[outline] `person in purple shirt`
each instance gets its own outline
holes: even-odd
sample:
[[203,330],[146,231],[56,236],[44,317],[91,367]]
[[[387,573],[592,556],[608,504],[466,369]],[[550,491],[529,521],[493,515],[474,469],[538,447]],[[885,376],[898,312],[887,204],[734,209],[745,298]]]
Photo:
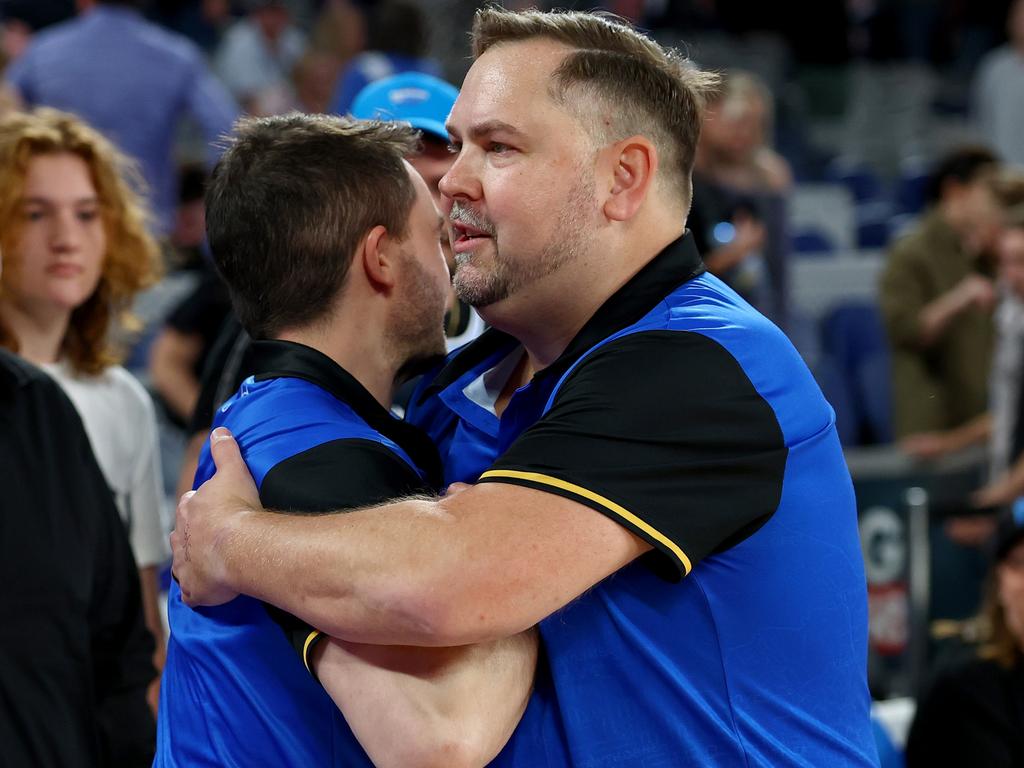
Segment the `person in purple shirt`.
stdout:
[[177,190],[173,150],[178,124],[186,115],[196,121],[209,148],[211,166],[217,153],[210,144],[229,131],[240,110],[232,98],[211,73],[199,49],[187,39],[144,20],[139,8],[143,0],[97,0],[94,7],[76,18],[41,31],[25,53],[10,65],[5,74],[8,83],[27,106],[45,105],[76,113],[103,133],[138,162],[150,190],[160,235],[171,230]]

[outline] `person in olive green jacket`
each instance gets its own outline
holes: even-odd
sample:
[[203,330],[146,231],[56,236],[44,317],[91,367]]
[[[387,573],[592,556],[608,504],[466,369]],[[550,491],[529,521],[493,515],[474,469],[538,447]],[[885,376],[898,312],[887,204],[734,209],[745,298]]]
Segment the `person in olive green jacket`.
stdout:
[[891,348],[895,433],[902,442],[910,438],[911,452],[928,455],[927,446],[914,447],[915,438],[954,429],[976,420],[978,429],[986,429],[987,384],[993,344],[994,260],[990,254],[1002,228],[1004,202],[997,179],[998,163],[992,152],[979,148],[965,148],[954,152],[938,165],[929,184],[930,208],[916,228],[892,246],[880,282],[880,305]]

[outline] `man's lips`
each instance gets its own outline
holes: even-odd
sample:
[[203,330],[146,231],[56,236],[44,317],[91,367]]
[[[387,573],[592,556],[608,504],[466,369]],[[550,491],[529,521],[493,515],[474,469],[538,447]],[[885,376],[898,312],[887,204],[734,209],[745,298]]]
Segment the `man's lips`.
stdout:
[[454,235],[453,250],[457,252],[464,252],[473,249],[480,240],[491,239],[491,235],[481,230],[459,222],[453,222],[452,226]]

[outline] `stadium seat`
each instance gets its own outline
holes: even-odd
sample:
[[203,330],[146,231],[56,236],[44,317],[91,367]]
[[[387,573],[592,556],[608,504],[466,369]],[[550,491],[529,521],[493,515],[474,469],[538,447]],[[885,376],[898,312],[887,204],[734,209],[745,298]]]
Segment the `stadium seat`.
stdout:
[[878,309],[871,303],[855,302],[834,307],[822,320],[822,358],[818,367],[819,383],[836,412],[837,425],[842,443],[849,446],[891,442],[893,438],[891,406],[889,352]]
[[860,204],[879,200],[883,198],[883,186],[881,180],[875,172],[866,166],[858,164],[851,164],[840,159],[832,162],[826,170],[826,180],[841,184],[849,190],[856,203]]
[[794,232],[792,239],[792,249],[794,253],[803,256],[829,256],[835,254],[837,250],[837,246],[827,233],[819,229],[810,228]]

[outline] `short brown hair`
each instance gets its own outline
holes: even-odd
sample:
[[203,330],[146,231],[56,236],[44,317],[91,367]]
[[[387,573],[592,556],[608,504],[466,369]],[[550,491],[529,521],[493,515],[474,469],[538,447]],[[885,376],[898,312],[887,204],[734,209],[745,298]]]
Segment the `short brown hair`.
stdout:
[[[556,102],[569,107],[597,138],[605,142],[617,141],[632,135],[644,135],[654,143],[662,159],[667,181],[683,191],[685,204],[689,204],[691,189],[690,181],[706,100],[716,90],[719,80],[717,74],[700,71],[675,50],[660,46],[624,21],[609,14],[574,12],[507,11],[497,7],[477,10],[472,31],[473,54],[476,59],[496,44],[544,38],[575,48],[554,71],[549,92]],[[601,110],[601,120],[587,119],[581,114],[584,103]],[[576,97],[570,105],[570,92]]]
[[[155,283],[162,270],[159,248],[147,229],[149,214],[135,188],[144,186],[135,166],[97,131],[73,115],[48,108],[41,108],[29,113],[14,113],[0,120],[0,243],[6,260],[17,270],[16,246],[21,230],[18,213],[29,163],[37,156],[67,153],[81,158],[87,165],[98,197],[107,243],[100,280],[92,295],[74,310],[60,350],[74,371],[92,376],[121,361],[123,351],[115,344],[120,326],[130,328],[136,324],[128,311],[137,293]],[[18,341],[9,330],[0,323],[0,345],[18,352]]]
[[206,225],[212,256],[228,286],[237,318],[254,338],[266,338],[288,328],[306,326],[323,318],[329,311],[346,278],[353,255],[360,241],[373,226],[383,225],[394,238],[404,238],[416,192],[402,158],[417,148],[416,132],[403,124],[294,113],[283,116],[241,119],[235,126],[234,137],[214,171],[206,193]]

